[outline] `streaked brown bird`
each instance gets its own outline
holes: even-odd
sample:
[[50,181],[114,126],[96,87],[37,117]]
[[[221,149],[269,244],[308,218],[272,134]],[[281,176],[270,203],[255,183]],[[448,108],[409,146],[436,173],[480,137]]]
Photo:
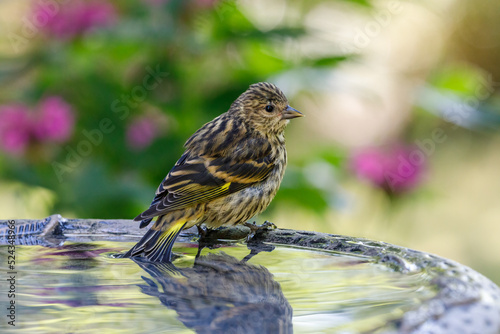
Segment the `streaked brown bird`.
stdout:
[[255,83],[234,101],[229,110],[204,125],[189,138],[185,144],[186,150],[159,186],[149,208],[133,220],[141,221],[140,228],[147,226],[154,217],[158,217],[153,225],[136,245],[126,253],[123,257],[144,257],[151,261],[170,262],[172,249],[175,239],[182,229],[203,224],[208,228],[215,228],[225,225],[243,224],[250,218],[266,209],[277,192],[283,177],[287,161],[284,133],[285,128],[290,119],[304,115],[288,105],[287,99],[281,90],[272,83]]

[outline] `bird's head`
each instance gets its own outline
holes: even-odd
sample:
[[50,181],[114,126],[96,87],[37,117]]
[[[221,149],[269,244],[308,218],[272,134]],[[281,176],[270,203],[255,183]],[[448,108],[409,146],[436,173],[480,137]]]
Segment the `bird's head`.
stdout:
[[280,89],[273,84],[264,82],[252,84],[247,91],[240,95],[231,108],[236,112],[241,114],[250,127],[265,134],[279,134],[283,132],[290,119],[304,116],[302,113],[289,106],[287,98]]

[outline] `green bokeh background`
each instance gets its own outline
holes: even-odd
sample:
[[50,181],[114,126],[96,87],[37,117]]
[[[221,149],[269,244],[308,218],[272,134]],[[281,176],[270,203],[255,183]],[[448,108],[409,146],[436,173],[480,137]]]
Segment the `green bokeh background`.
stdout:
[[[497,171],[500,163],[499,98],[500,13],[496,2],[484,0],[479,3],[452,1],[447,10],[435,4],[409,1],[381,2],[337,0],[259,2],[209,1],[127,1],[113,1],[118,17],[112,25],[66,40],[48,37],[41,30],[20,49],[13,45],[9,34],[19,32],[30,7],[30,1],[6,1],[0,4],[2,35],[0,42],[0,104],[19,102],[34,106],[45,95],[59,95],[74,107],[77,121],[71,141],[61,145],[32,145],[26,155],[16,158],[0,152],[0,218],[41,218],[55,212],[67,217],[104,218],[133,218],[148,206],[156,187],[183,151],[183,142],[201,125],[227,110],[232,101],[252,83],[268,80],[280,84],[294,106],[308,117],[291,122],[287,130],[289,165],[283,184],[274,202],[258,220],[270,219],[279,226],[373,238],[433,253],[462,262],[500,283],[497,237],[500,231],[500,178]],[[336,106],[327,103],[333,81],[338,93],[350,81],[379,75],[375,66],[361,66],[380,56],[380,50],[372,46],[379,40],[389,40],[392,47],[384,52],[398,55],[400,45],[414,45],[413,58],[423,60],[433,51],[436,55],[426,65],[402,68],[400,63],[386,64],[386,69],[397,69],[403,86],[409,82],[408,95],[396,95],[392,100],[400,104],[401,116],[380,129],[378,138],[348,143],[334,134],[340,126],[349,134],[362,137],[363,131],[352,123],[330,123]],[[355,177],[349,169],[349,156],[361,146],[398,142],[413,143],[424,140],[438,127],[446,134],[446,141],[436,146],[428,160],[425,180],[411,192],[397,195],[389,194]],[[98,129],[101,120],[111,119],[113,130],[78,163],[58,177],[53,162],[66,163],[68,152],[87,139],[82,132]],[[125,139],[126,127],[136,118],[149,114],[158,119],[162,133],[144,150],[131,150]],[[144,99],[118,113],[112,104],[143,84],[148,68],[158,68],[167,74],[156,88],[148,91]],[[357,33],[336,41],[347,14],[367,23],[358,26],[366,29],[370,23],[379,22],[380,33],[370,35],[371,45],[356,44]],[[415,30],[396,28],[404,25],[399,21],[422,16],[424,11],[431,23],[447,17],[443,24],[421,24]],[[466,103],[467,99],[477,102],[465,122],[458,122],[448,114]],[[439,48],[419,43],[417,37],[430,29],[430,35],[441,37]],[[405,7],[387,22],[379,19],[394,2]],[[371,100],[372,91],[355,93],[360,99]],[[323,8],[336,8],[326,20],[320,14]],[[478,96],[478,87],[483,87],[488,94]],[[385,85],[382,78],[370,86]],[[321,22],[326,27],[321,32],[316,29]],[[399,61],[409,55],[401,51]],[[353,42],[350,48],[345,46],[345,40]],[[358,66],[357,72],[344,70]],[[339,30],[330,27],[339,24]]]

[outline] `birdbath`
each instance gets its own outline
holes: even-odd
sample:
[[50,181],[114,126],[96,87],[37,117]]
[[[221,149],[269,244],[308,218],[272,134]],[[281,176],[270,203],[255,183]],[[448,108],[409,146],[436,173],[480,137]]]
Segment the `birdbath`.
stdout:
[[[15,302],[15,326],[7,324],[2,332],[34,332],[89,333],[95,332],[230,333],[465,333],[500,334],[500,289],[484,276],[461,264],[433,255],[377,241],[322,233],[281,229],[260,230],[247,243],[246,238],[250,230],[246,227],[224,228],[209,233],[199,246],[197,234],[194,230],[183,231],[175,244],[174,251],[177,255],[172,263],[153,263],[139,258],[128,259],[119,257],[145,233],[129,220],[64,219],[57,214],[42,220],[0,221],[0,227],[4,276],[14,277],[15,298],[9,298]],[[15,235],[15,264],[8,268],[9,243],[8,234]]]

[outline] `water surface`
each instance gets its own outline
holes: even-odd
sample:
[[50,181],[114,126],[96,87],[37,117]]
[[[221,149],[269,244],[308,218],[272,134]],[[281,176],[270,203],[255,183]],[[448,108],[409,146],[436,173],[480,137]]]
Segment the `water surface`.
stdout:
[[[388,320],[398,318],[406,310],[423,300],[431,298],[435,292],[427,285],[424,274],[405,275],[394,272],[382,265],[373,263],[367,258],[281,246],[277,246],[271,251],[261,252],[250,258],[247,245],[235,244],[211,250],[205,248],[196,262],[197,243],[177,243],[174,251],[183,255],[171,265],[144,263],[111,256],[129,249],[133,243],[103,241],[87,243],[66,242],[63,247],[16,246],[17,292],[16,296],[17,312],[15,329],[5,327],[1,332],[46,333],[197,333],[231,332],[260,333],[264,332],[303,333],[355,333],[372,330],[381,326]],[[7,272],[7,247],[1,246],[2,272]],[[2,310],[6,295],[2,290]]]

